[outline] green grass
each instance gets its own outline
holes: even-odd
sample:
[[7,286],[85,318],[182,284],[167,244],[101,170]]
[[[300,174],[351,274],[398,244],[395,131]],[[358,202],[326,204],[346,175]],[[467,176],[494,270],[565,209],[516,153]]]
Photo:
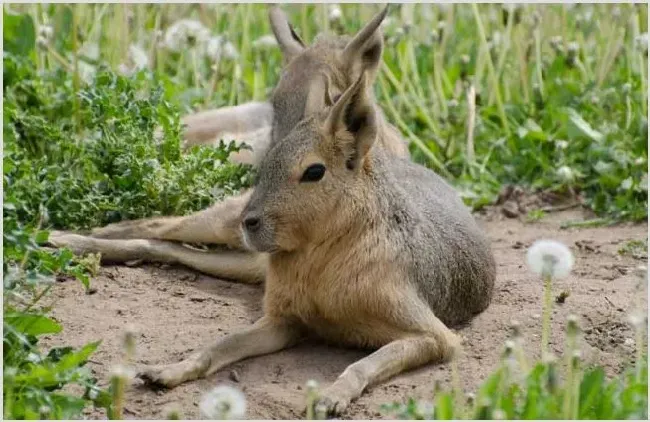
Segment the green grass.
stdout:
[[[251,184],[250,169],[227,162],[229,139],[219,147],[194,149],[182,155],[179,116],[197,110],[267,99],[277,80],[282,59],[277,47],[265,47],[260,38],[270,33],[266,10],[262,5],[144,5],[83,4],[77,5],[4,5],[3,165],[4,381],[5,417],[78,417],[83,406],[93,403],[119,418],[111,403],[112,390],[99,390],[83,365],[96,346],[95,342],[79,350],[41,351],[38,336],[57,333],[62,328],[48,316],[47,294],[57,273],[76,277],[88,290],[96,260],[76,258],[67,250],[53,251],[41,247],[50,228],[83,229],[121,220],[156,215],[187,214]],[[374,89],[387,116],[411,142],[412,157],[448,178],[461,192],[467,203],[477,208],[490,204],[505,183],[581,197],[597,216],[590,224],[609,224],[624,220],[639,221],[647,219],[647,5],[522,6],[508,11],[500,5],[392,6],[385,30],[384,64]],[[321,30],[352,34],[378,10],[377,6],[341,5],[342,19],[330,20],[328,5],[295,5],[285,8],[301,37],[308,42]],[[637,415],[638,404],[625,402],[629,389],[648,388],[624,379],[607,384],[596,371],[583,377],[585,393],[612,396],[611,409],[583,415],[607,417]],[[191,45],[176,52],[164,47],[169,28],[182,17],[203,23],[205,34],[225,37],[219,61],[203,54],[201,39],[190,40]],[[529,381],[506,393],[486,386],[482,393],[492,398],[497,391],[518,403],[538,399],[530,395],[543,384],[548,365],[528,373]],[[487,416],[478,408],[448,406],[459,399],[441,394],[436,416]],[[523,409],[498,404],[508,417],[531,416]],[[63,391],[70,382],[82,385],[87,393],[79,397]],[[563,393],[540,393],[553,404]],[[499,371],[485,385],[502,385]],[[139,72],[134,65],[146,58],[147,65]],[[530,214],[531,222],[543,216],[540,212]],[[45,386],[39,377],[57,380]],[[534,417],[550,416],[534,409]]]

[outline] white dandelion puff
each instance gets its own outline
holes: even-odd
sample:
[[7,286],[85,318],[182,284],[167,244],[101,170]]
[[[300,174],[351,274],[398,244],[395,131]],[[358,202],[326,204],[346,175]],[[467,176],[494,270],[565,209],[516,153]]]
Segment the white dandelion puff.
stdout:
[[129,46],[129,58],[135,68],[139,70],[144,69],[149,67],[149,59],[148,55],[143,48],[137,45],[133,44]]
[[329,7],[329,15],[328,15],[330,23],[338,22],[341,20],[342,16],[342,12],[338,4],[330,4]]
[[230,41],[226,40],[223,36],[218,35],[210,38],[207,43],[205,53],[208,58],[214,62],[216,62],[222,59],[229,60],[235,60],[240,56],[236,48]]
[[311,379],[307,381],[306,386],[308,390],[312,391],[317,389],[318,388],[318,384],[316,380]]
[[217,35],[217,36],[210,37],[206,45],[206,49],[205,53],[207,57],[211,60],[215,62],[220,60],[222,52],[222,45],[224,41],[222,36]]
[[48,25],[43,25],[39,27],[38,32],[38,36],[43,38],[44,39],[49,42],[52,39],[53,35],[53,30],[52,26]]
[[124,365],[118,364],[113,367],[110,373],[110,378],[118,378],[123,379],[128,381],[134,378],[136,374],[134,370],[129,367]]
[[128,52],[128,56],[126,62],[119,65],[117,70],[122,74],[129,76],[138,71],[149,67],[149,58],[147,53],[138,45],[133,44],[129,46]]
[[39,35],[36,40],[36,44],[38,48],[45,50],[49,45],[49,41],[44,37]]
[[553,278],[561,278],[567,276],[570,272],[574,263],[573,255],[567,246],[559,242],[551,240],[539,240],[532,245],[528,250],[527,257],[527,262],[530,270],[537,274],[545,276],[547,275]]
[[239,58],[239,53],[234,44],[228,41],[223,45],[223,57],[228,60],[235,60]]
[[648,33],[646,32],[644,33],[639,35],[635,37],[634,41],[637,49],[642,52],[647,52],[648,48]]
[[246,412],[246,399],[243,393],[233,387],[222,385],[215,388],[203,396],[199,405],[201,413],[208,419],[244,419]]
[[568,166],[561,166],[561,167],[557,169],[557,174],[560,179],[564,181],[568,182],[572,181],[575,177],[575,174],[573,170]]
[[500,409],[495,409],[492,414],[492,418],[495,420],[505,420],[507,419],[507,415],[506,412]]
[[164,36],[165,42],[165,46],[170,50],[177,52],[189,47],[202,46],[207,42],[210,37],[210,31],[198,21],[187,19],[183,19],[178,21],[168,28]]
[[272,35],[268,34],[260,37],[253,42],[252,45],[254,49],[264,50],[272,48],[276,46],[277,46],[277,42],[276,38]]

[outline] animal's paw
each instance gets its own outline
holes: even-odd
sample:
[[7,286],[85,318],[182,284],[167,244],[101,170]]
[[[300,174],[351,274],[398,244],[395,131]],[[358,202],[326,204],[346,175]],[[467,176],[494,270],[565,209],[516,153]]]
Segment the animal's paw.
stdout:
[[139,367],[136,376],[144,381],[146,385],[159,387],[172,388],[182,383],[183,381],[183,373],[178,365],[173,365],[151,366],[146,365]]
[[329,393],[325,390],[313,404],[313,414],[317,419],[326,418],[330,419],[339,416],[343,413],[350,403],[350,400],[333,392]]

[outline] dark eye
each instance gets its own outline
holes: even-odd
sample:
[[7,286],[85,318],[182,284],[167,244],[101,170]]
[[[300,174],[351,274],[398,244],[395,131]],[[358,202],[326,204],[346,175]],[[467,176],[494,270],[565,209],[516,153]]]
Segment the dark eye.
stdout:
[[340,99],[341,95],[342,94],[337,94],[333,96],[332,99],[333,104],[334,104]]
[[324,176],[326,169],[324,165],[320,164],[315,164],[308,167],[304,172],[301,178],[300,182],[315,182],[320,180]]

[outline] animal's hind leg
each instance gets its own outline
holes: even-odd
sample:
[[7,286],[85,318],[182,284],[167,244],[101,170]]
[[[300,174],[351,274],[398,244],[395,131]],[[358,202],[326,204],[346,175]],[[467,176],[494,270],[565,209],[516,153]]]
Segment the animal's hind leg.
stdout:
[[143,366],[138,372],[138,376],[150,384],[159,385],[171,388],[184,382],[196,379],[213,373],[227,365],[251,357],[266,354],[290,347],[302,337],[302,329],[296,322],[281,318],[272,318],[264,316],[251,327],[239,332],[227,335],[199,352],[180,362],[168,365],[152,366]]
[[437,319],[432,332],[417,334],[404,332],[404,337],[392,341],[370,355],[358,361],[347,367],[334,383],[323,391],[320,398],[315,405],[315,410],[323,410],[329,415],[340,414],[349,404],[353,400],[359,397],[367,387],[390,378],[403,372],[431,362],[441,362],[450,359],[460,344],[458,337]]
[[[185,127],[183,131],[186,147],[204,144],[212,144],[214,140],[228,134],[239,134],[252,132],[265,126],[270,126],[273,116],[273,108],[269,102],[250,102],[241,105],[219,108],[195,113],[182,117],[181,122]],[[229,140],[224,139],[227,143]]]
[[160,262],[174,264],[180,264],[213,276],[248,283],[259,283],[264,280],[268,258],[266,254],[243,251],[203,251],[192,249],[173,242],[143,239],[99,239],[81,235],[59,232],[52,232],[48,243],[60,247],[67,247],[77,254],[100,253],[103,262],[112,262],[121,263],[140,259],[151,262]]
[[240,222],[240,216],[250,197],[252,191],[250,190],[242,194],[229,197],[205,210],[187,216],[167,217],[162,217],[134,220],[111,224],[102,228],[96,228],[92,230],[91,236],[96,238],[111,239],[149,239],[170,240],[191,243],[202,243],[221,244],[240,249],[244,247],[241,235]]

